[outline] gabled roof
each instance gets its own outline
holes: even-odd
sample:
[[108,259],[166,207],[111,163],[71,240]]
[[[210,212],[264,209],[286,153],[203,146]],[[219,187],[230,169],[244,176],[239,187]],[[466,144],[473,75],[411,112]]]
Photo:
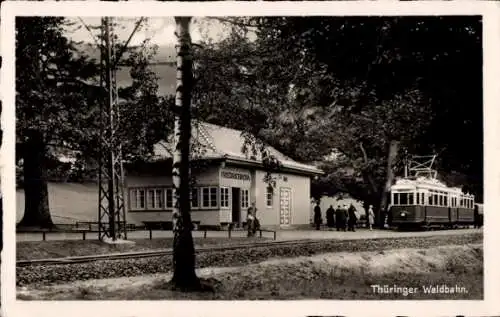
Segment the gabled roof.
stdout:
[[[262,162],[262,155],[259,150],[254,157],[251,149],[248,148],[247,154],[243,152],[245,144],[245,137],[241,131],[220,126],[204,122],[193,120],[191,144],[192,150],[192,158],[203,159],[223,159],[227,161],[242,164],[259,166]],[[265,146],[268,153],[278,159],[285,169],[308,174],[322,174],[323,172],[314,166],[296,162],[282,153],[270,146]],[[172,157],[173,142],[171,137],[170,140],[158,142],[154,147],[154,153],[153,160],[164,160]]]

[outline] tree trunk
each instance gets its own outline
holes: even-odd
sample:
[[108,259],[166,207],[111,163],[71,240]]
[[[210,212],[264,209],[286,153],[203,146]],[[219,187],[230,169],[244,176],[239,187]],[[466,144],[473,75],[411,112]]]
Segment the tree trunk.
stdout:
[[189,156],[191,132],[191,94],[193,82],[191,46],[191,40],[189,30],[191,17],[176,17],[177,55],[177,81],[174,130],[174,143],[175,147],[173,155],[173,183],[175,191],[174,198],[173,225],[174,237],[173,268],[174,272],[172,282],[174,288],[186,291],[199,289],[201,285],[195,271],[195,253],[192,235],[192,224],[190,214]]
[[377,213],[377,220],[378,225],[382,228],[384,227],[384,222],[388,204],[388,196],[390,193],[390,189],[393,183],[394,175],[392,167],[397,157],[400,142],[395,140],[391,140],[389,144],[386,172],[385,183],[384,189],[381,195],[381,199],[380,206]]
[[29,227],[52,228],[54,225],[51,218],[49,207],[48,195],[47,172],[45,164],[46,152],[46,146],[44,143],[42,135],[37,131],[31,131],[27,136],[27,140],[22,149],[23,158],[25,205],[24,215],[18,226],[21,227]]

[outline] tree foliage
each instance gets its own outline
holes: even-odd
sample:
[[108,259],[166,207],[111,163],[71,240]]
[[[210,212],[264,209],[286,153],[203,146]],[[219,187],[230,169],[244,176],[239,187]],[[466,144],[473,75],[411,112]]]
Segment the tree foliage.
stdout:
[[[99,65],[96,60],[89,58],[82,46],[68,39],[65,35],[65,31],[71,24],[67,19],[55,17],[24,17],[16,19],[16,103],[17,161],[22,170],[19,176],[25,191],[25,215],[20,225],[33,226],[52,226],[48,203],[47,180],[96,180],[97,170],[97,157],[99,149],[99,107],[106,93],[99,85]],[[123,144],[123,152],[127,154],[125,158],[131,160],[145,157],[152,149],[152,145],[164,136],[169,118],[169,104],[173,103],[173,98],[157,96],[157,79],[146,62],[155,54],[155,50],[146,40],[142,45],[126,50],[126,63],[129,67],[133,85],[120,90],[120,101],[121,113],[119,131]],[[74,160],[70,163],[64,163],[59,160],[65,156]],[[118,41],[117,46],[119,52],[125,46]]]
[[[416,154],[439,153],[439,170],[453,186],[457,175],[467,175],[465,185],[482,200],[482,178],[481,19],[476,17],[253,17],[222,19],[233,27],[232,35],[220,43],[209,43],[199,50],[197,98],[200,112],[215,113],[209,120],[215,123],[229,123],[240,129],[248,127],[253,132],[289,156],[299,161],[319,161],[327,173],[313,184],[314,195],[348,192],[356,198],[378,205],[388,176],[386,169],[390,142],[397,142],[400,150],[392,168],[397,173],[402,172],[401,159],[404,150]],[[250,32],[255,34],[253,41],[246,35]]]

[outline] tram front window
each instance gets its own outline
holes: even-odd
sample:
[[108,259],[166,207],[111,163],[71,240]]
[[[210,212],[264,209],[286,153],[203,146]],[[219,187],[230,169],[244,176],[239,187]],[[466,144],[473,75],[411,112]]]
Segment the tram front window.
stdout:
[[400,193],[400,202],[398,202],[402,205],[407,205],[408,203],[408,194],[406,193]]

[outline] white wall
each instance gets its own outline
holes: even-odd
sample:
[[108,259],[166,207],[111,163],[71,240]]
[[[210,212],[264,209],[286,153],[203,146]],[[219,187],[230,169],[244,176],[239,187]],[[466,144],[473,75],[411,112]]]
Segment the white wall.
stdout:
[[[75,223],[77,221],[98,221],[98,188],[97,184],[91,183],[79,184],[81,183],[48,183],[49,207],[53,222],[61,224]],[[25,197],[23,188],[16,190],[16,222],[20,221],[24,215]]]
[[284,187],[291,189],[291,221],[290,225],[298,225],[309,224],[310,202],[310,178],[305,176],[301,176],[289,174],[278,174],[272,175],[277,178],[276,186],[274,191],[273,204],[272,208],[266,207],[266,191],[267,185],[263,180],[265,173],[264,171],[256,171],[256,205],[258,209],[258,216],[262,225],[274,225],[276,226],[280,224],[280,188]]
[[[363,203],[352,198],[345,194],[343,194],[342,197],[338,196],[331,197],[323,196],[320,201],[320,205],[323,222],[324,224],[326,221],[326,211],[331,204],[335,210],[339,204],[341,206],[345,203],[348,207],[352,203],[353,205],[361,215],[365,215],[365,211],[363,207]],[[312,221],[314,213],[314,208],[317,204],[314,202],[310,202],[310,221]]]

